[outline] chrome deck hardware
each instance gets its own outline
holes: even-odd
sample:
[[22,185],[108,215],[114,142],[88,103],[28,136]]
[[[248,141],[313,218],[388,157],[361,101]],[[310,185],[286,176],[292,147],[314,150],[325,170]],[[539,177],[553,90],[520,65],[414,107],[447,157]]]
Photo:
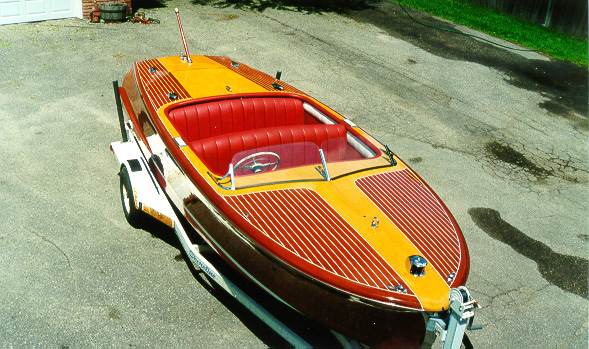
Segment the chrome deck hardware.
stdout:
[[424,275],[425,275],[425,269],[427,265],[427,260],[423,257],[418,255],[414,255],[409,257],[410,269],[410,273],[415,276],[420,277]]

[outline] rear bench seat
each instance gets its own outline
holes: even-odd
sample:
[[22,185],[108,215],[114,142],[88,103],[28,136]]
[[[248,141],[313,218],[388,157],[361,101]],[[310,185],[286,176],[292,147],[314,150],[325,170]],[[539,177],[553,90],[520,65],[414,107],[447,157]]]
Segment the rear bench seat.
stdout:
[[[298,166],[320,163],[320,157],[316,147],[302,147],[301,142],[309,142],[322,148],[328,161],[337,161],[345,159],[347,142],[345,126],[340,124],[327,125],[323,124],[303,125],[275,127],[238,132],[212,137],[191,142],[189,144],[198,157],[217,175],[224,175],[228,170],[233,156],[240,152],[252,150],[250,153],[262,151],[272,151],[277,153],[281,159],[279,169]],[[281,147],[279,152],[275,149],[264,149],[262,148],[282,145],[293,143],[293,147]],[[242,159],[245,155],[234,162]],[[324,143],[327,139],[331,141]]]
[[189,142],[230,133],[262,128],[305,124],[305,114],[302,101],[294,98],[256,97],[255,98],[233,99],[222,100],[190,105],[168,111],[168,117],[185,141]]

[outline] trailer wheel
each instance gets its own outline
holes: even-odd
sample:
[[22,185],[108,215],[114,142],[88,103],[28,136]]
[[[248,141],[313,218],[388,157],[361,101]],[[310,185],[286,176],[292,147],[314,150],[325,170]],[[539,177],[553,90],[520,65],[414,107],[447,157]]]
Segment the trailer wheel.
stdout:
[[122,166],[119,174],[120,180],[120,188],[121,198],[123,209],[126,219],[131,226],[137,228],[141,219],[141,212],[136,207],[136,205],[133,190],[128,172],[126,166]]

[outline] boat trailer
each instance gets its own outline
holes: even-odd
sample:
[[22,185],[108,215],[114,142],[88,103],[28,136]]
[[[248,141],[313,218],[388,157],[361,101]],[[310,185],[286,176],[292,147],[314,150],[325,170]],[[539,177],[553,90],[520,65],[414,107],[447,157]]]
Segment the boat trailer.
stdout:
[[[130,225],[137,226],[142,215],[147,214],[172,228],[177,236],[192,265],[198,270],[207,275],[209,279],[224,290],[290,344],[296,348],[309,348],[313,346],[297,334],[245,293],[218,270],[204,255],[213,251],[211,247],[205,244],[193,244],[190,239],[166,194],[157,181],[148,164],[149,152],[143,142],[135,137],[130,120],[125,123],[119,89],[118,81],[114,80],[113,85],[123,141],[111,142],[110,147],[120,165],[121,197],[125,215]],[[475,311],[480,307],[470,294],[466,287],[461,286],[449,291],[450,307],[445,317],[429,317],[426,327],[426,346],[432,344],[438,337],[443,343],[443,349],[459,349],[463,342],[468,349],[470,342],[465,335],[465,330],[477,330],[483,326],[473,326]],[[361,348],[361,344],[334,331],[331,331],[343,348]]]

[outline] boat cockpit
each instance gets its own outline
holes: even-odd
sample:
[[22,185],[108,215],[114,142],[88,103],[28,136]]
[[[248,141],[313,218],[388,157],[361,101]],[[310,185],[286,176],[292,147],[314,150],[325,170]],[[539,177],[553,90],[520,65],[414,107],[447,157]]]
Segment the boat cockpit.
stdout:
[[[194,100],[176,104],[166,109],[166,115],[181,136],[182,140],[189,146],[209,170],[209,174],[221,188],[228,189],[292,181],[330,180],[352,172],[375,167],[390,166],[394,160],[389,150],[380,150],[359,133],[354,122],[336,116],[310,99],[295,95],[269,94],[259,95],[254,94],[243,96],[227,96],[202,100]],[[247,179],[256,174],[255,180]],[[259,174],[267,177],[262,181]]]

